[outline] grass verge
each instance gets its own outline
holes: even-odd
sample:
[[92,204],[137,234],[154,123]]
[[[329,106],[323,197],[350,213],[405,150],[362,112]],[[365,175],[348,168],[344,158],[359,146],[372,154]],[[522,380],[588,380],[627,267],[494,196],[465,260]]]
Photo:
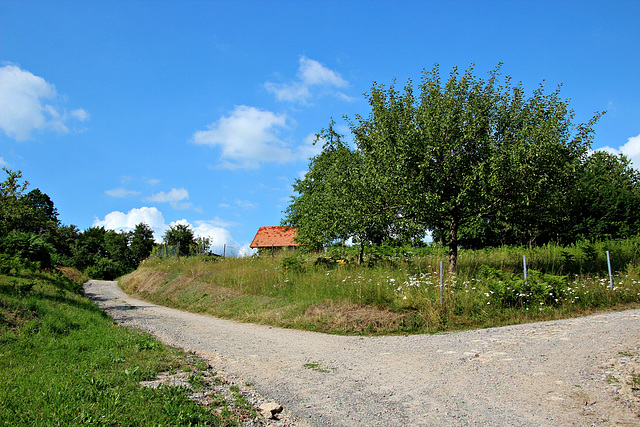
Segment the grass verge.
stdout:
[[[227,259],[200,257],[148,259],[134,272],[122,278],[119,283],[125,291],[159,304],[241,321],[341,334],[388,334],[431,333],[565,318],[593,313],[597,311],[637,308],[640,300],[639,239],[595,244],[586,243],[567,248],[548,246],[533,249],[509,248],[460,252],[457,274],[443,274],[441,297],[439,263],[447,258],[444,248],[378,248],[369,252],[364,266],[355,266],[355,255],[342,248],[321,255],[294,253],[236,259]],[[606,251],[610,251],[615,272],[612,287],[607,274]],[[522,265],[523,255],[527,257],[528,271],[525,279]]]
[[[237,425],[242,418],[255,416],[255,412],[245,404],[239,406],[211,388],[211,384],[220,385],[203,360],[162,344],[151,336],[133,329],[118,326],[92,303],[82,296],[81,284],[58,272],[26,272],[13,276],[0,276],[0,394],[0,425],[80,425]],[[161,373],[168,375],[189,372],[187,379],[181,386],[140,387],[141,382],[154,380]],[[189,394],[196,389],[201,392],[208,390],[206,406],[191,399]],[[74,272],[63,271],[77,280],[83,279]]]

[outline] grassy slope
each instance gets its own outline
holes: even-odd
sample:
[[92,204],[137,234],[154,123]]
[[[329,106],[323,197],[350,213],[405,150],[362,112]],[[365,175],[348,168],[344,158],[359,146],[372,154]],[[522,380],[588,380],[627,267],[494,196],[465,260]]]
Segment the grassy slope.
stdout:
[[[81,295],[81,286],[59,273],[28,273],[16,276],[0,276],[0,390],[0,423],[10,425],[235,425],[236,419],[228,411],[218,414],[213,407],[204,407],[188,399],[184,388],[164,387],[153,389],[140,387],[140,381],[154,379],[160,371],[186,370],[196,372],[207,364],[176,349],[165,346],[147,334],[118,326],[92,303]],[[222,399],[217,406],[227,407]]]
[[[634,260],[630,261],[625,272],[617,274],[614,291],[598,274],[551,276],[531,272],[527,288],[516,273],[510,273],[522,259],[522,255],[510,250],[472,252],[462,257],[458,276],[445,275],[443,302],[440,306],[438,260],[440,254],[386,257],[377,265],[359,268],[351,264],[345,266],[313,256],[274,257],[216,260],[195,257],[147,260],[138,270],[122,278],[120,282],[125,291],[160,304],[242,321],[342,334],[378,334],[429,333],[563,318],[591,313],[597,310],[636,308],[640,299],[640,282]],[[546,251],[529,257],[532,265],[548,263],[551,269],[563,269],[562,260],[557,260]],[[481,264],[506,270],[507,278],[486,277],[479,274]],[[576,263],[579,257],[565,254],[562,259]],[[634,245],[630,250],[631,257],[637,252]]]

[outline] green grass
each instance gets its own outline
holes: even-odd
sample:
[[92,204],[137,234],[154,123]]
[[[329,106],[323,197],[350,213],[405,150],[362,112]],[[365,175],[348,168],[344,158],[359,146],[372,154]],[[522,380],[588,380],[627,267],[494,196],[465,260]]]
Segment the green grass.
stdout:
[[[28,272],[14,276],[0,276],[0,391],[0,424],[5,425],[174,425],[236,425],[238,420],[226,409],[217,414],[214,407],[206,407],[189,400],[185,388],[161,386],[157,389],[139,387],[141,381],[155,379],[159,372],[196,371],[207,365],[201,360],[191,357],[179,350],[164,345],[149,335],[133,329],[118,326],[92,303],[81,295],[81,285],[56,272],[40,273]],[[193,387],[203,387],[199,375],[193,374]],[[227,408],[227,401],[221,400],[218,407]]]
[[[474,251],[460,250],[457,274],[444,273],[442,305],[440,301],[440,262],[447,259],[446,248],[376,248],[368,251],[364,265],[356,266],[354,249],[334,248],[321,255],[292,252],[279,255],[236,259],[215,259],[203,257],[148,259],[137,271],[123,278],[120,283],[127,292],[137,294],[154,302],[183,309],[242,321],[342,334],[383,334],[428,333],[495,326],[584,315],[595,311],[637,307],[640,300],[640,238],[626,240],[595,243],[584,242],[565,248],[553,245],[530,249],[509,247]],[[612,266],[615,272],[613,290],[608,285],[606,250],[611,254]],[[527,257],[528,281],[523,278],[523,255]]]

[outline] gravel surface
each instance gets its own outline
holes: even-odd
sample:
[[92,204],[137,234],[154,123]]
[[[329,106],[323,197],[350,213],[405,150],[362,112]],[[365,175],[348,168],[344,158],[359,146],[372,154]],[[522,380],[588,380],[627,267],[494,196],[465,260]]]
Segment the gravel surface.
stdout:
[[127,296],[115,282],[91,281],[85,284],[85,293],[118,322],[148,331],[166,343],[192,351],[207,358],[214,368],[241,380],[245,387],[284,406],[290,425],[373,426],[409,425],[413,426],[468,425],[558,426],[575,425],[640,425],[640,407],[637,388],[629,385],[631,374],[640,372],[640,310],[606,313],[581,318],[446,334],[381,337],[339,336],[234,322],[163,307]]

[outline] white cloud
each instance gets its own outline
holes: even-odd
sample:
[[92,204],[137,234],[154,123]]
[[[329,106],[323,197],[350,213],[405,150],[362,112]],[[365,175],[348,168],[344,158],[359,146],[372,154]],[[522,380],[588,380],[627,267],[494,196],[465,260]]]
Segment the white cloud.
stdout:
[[338,98],[344,101],[349,102],[354,102],[358,99],[357,98],[350,96],[347,95],[341,92],[338,92],[334,95]]
[[265,88],[276,96],[277,100],[282,101],[294,102],[296,101],[304,103],[311,97],[311,93],[308,88],[301,82],[295,82],[287,84],[282,84],[267,82],[265,84]]
[[8,163],[3,159],[5,158],[0,157],[0,167],[7,167],[8,165]]
[[105,191],[105,195],[106,194],[112,197],[120,198],[124,198],[129,196],[138,195],[141,193],[133,190],[129,190],[123,187],[119,187],[117,188],[116,188]]
[[235,204],[240,207],[242,208],[249,209],[257,208],[258,206],[258,204],[245,200],[236,199]]
[[620,148],[621,153],[622,152],[636,162],[636,165],[640,166],[640,134],[636,136],[628,138],[628,141]]
[[[268,82],[264,85],[267,90],[275,95],[278,100],[283,101],[306,103],[311,98],[312,94],[311,90],[313,87],[332,88],[348,87],[348,82],[341,77],[340,74],[326,67],[319,62],[303,56],[299,59],[298,80],[288,83],[278,83]],[[343,99],[350,99],[349,97],[336,91],[335,95]]]
[[180,189],[173,188],[167,193],[161,192],[154,194],[146,199],[146,201],[161,203],[169,203],[175,209],[188,209],[193,205],[190,203],[178,203],[184,200],[189,199],[189,195],[188,191],[184,188],[178,188]]
[[236,242],[233,239],[230,232],[226,229],[221,227],[218,227],[207,222],[205,222],[193,227],[194,232],[194,236],[199,237],[210,238],[210,243],[213,248],[217,248],[222,247],[227,244],[238,246]]
[[623,145],[617,148],[606,146],[597,150],[605,151],[617,155],[621,153],[628,157],[631,161],[632,166],[637,169],[640,169],[640,134],[633,137],[628,138],[627,142]]
[[278,114],[253,107],[241,105],[237,107],[227,116],[223,116],[216,122],[208,126],[208,130],[194,132],[192,142],[197,144],[220,148],[222,162],[218,167],[229,169],[252,168],[258,168],[262,163],[269,162],[285,163],[302,160],[306,160],[320,151],[321,147],[313,147],[313,135],[309,135],[302,143],[297,146],[286,144],[278,135],[279,130],[288,128],[289,118],[284,114]]
[[82,122],[89,120],[90,116],[88,112],[86,110],[82,109],[75,109],[77,110],[73,110],[70,112],[70,116]]
[[231,233],[225,228],[213,226],[212,224],[207,223],[203,223],[193,228],[195,236],[207,238],[210,240],[210,250],[218,255],[235,256],[250,256],[257,252],[255,249],[249,248],[249,243],[242,245],[238,244],[232,237]]
[[107,229],[119,231],[130,231],[134,230],[135,226],[140,223],[145,223],[153,230],[155,240],[158,242],[162,240],[162,235],[167,229],[163,215],[156,207],[142,207],[133,209],[126,213],[114,211],[106,215],[103,220],[95,218],[92,226],[101,226]]
[[138,224],[143,223],[147,224],[153,231],[153,237],[157,243],[162,242],[162,237],[169,227],[174,227],[179,224],[188,226],[193,230],[193,234],[197,237],[207,237],[211,242],[212,250],[216,253],[221,254],[226,244],[226,251],[227,255],[233,254],[243,256],[239,254],[246,252],[251,256],[252,251],[242,250],[243,246],[236,242],[229,231],[225,227],[236,225],[235,223],[221,220],[219,217],[209,221],[197,221],[195,226],[185,219],[174,221],[167,224],[162,214],[157,208],[147,206],[137,209],[132,209],[127,213],[116,211],[107,214],[102,220],[97,218],[93,221],[93,227],[103,227],[108,230],[115,230],[119,232],[133,231]]
[[211,221],[197,221],[195,226],[190,224],[185,218],[177,221],[171,222],[167,228],[180,224],[189,226],[193,231],[196,238],[200,237],[209,239],[210,243],[210,250],[219,255],[225,254],[227,256],[249,256],[256,252],[249,247],[249,244],[241,245],[234,240],[230,232],[221,225],[225,224],[232,225],[232,223],[226,223],[218,219]]
[[308,86],[315,85],[326,85],[338,87],[346,87],[348,84],[339,74],[323,66],[320,62],[304,57],[300,57],[300,63],[299,74],[304,84]]
[[196,226],[199,226],[203,224],[208,224],[217,227],[228,227],[235,226],[239,225],[239,223],[231,221],[225,221],[218,217],[213,218],[215,219],[209,220],[202,220],[196,221],[194,222]]
[[249,248],[249,244],[241,245],[234,240],[231,234],[225,227],[236,225],[235,223],[224,221],[218,218],[208,221],[196,221],[194,226],[187,219],[182,219],[166,224],[162,214],[156,207],[143,207],[138,209],[133,209],[126,213],[114,211],[106,215],[103,220],[95,218],[92,226],[101,226],[106,229],[126,232],[134,230],[136,225],[140,223],[145,223],[153,230],[154,238],[157,243],[162,242],[163,235],[170,227],[180,224],[189,226],[194,232],[195,237],[205,237],[210,239],[212,251],[220,255],[224,250],[227,256],[251,256],[255,251]]
[[[245,209],[254,209],[259,207],[259,205],[260,204],[249,201],[250,200],[234,199],[233,204],[225,202],[218,204],[218,207],[228,209],[228,208],[237,207]],[[260,187],[264,188],[263,184],[259,184]]]
[[249,257],[256,254],[258,252],[257,249],[253,248],[250,247],[250,243],[244,244],[246,245],[241,246],[238,252],[238,256],[243,257]]
[[222,150],[221,157],[224,161],[223,168],[257,168],[261,162],[285,162],[290,161],[295,157],[294,153],[277,135],[278,130],[287,127],[287,116],[247,106],[236,106],[229,116],[222,117],[216,122],[208,126],[208,130],[194,132],[193,143],[218,147]]
[[53,130],[60,133],[67,133],[69,129],[66,124],[70,118],[81,121],[88,121],[89,115],[84,109],[77,109],[68,113],[64,110],[60,111],[59,107],[46,102],[48,101],[53,103],[59,98],[55,86],[44,79],[14,65],[7,65],[0,68],[0,127],[6,135],[18,141],[29,140],[34,130]]

